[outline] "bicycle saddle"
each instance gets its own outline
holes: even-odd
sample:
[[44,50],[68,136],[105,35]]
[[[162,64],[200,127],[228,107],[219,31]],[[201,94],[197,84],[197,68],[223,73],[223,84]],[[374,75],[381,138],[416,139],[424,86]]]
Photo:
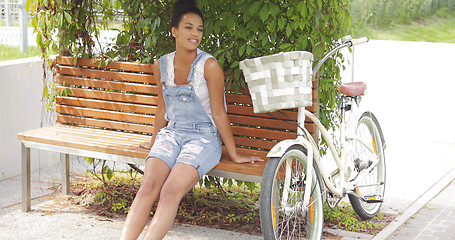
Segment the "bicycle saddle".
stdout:
[[366,88],[367,87],[365,82],[352,82],[348,83],[344,83],[340,85],[337,86],[337,89],[343,94],[347,96],[354,97],[358,96],[362,96],[365,94]]

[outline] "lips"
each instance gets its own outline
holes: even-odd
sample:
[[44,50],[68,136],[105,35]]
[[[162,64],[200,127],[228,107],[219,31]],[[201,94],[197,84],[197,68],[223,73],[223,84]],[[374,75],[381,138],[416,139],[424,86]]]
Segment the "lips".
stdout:
[[193,38],[189,39],[189,41],[195,44],[199,43],[198,42],[198,40]]

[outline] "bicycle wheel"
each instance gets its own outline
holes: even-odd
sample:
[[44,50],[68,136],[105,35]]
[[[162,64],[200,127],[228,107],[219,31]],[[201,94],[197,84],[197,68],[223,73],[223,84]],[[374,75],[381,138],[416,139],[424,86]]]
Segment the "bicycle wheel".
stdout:
[[[317,168],[316,166],[313,167],[312,182],[311,186],[306,186],[307,157],[306,150],[300,146],[291,146],[281,158],[270,158],[265,168],[261,185],[260,206],[260,215],[262,231],[264,239],[321,239],[322,235],[324,218],[323,213],[323,198]],[[310,204],[307,206],[303,206],[303,198],[305,191],[310,191]]]
[[353,148],[354,172],[359,172],[372,164],[372,160],[377,156],[379,161],[376,167],[369,172],[367,176],[363,177],[355,189],[356,194],[349,194],[349,199],[354,210],[362,219],[369,219],[375,216],[379,211],[384,197],[386,174],[384,148],[385,142],[379,123],[373,114],[369,112],[365,112],[359,119],[356,129],[356,137],[369,147],[374,150],[374,154],[358,141],[353,141]]

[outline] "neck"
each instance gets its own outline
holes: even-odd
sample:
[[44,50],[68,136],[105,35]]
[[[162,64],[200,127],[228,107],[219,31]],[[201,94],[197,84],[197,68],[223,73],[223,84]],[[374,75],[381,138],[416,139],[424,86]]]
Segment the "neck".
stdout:
[[197,50],[193,50],[177,49],[175,57],[175,59],[178,59],[178,61],[186,64],[190,64],[190,66],[196,57],[197,55]]

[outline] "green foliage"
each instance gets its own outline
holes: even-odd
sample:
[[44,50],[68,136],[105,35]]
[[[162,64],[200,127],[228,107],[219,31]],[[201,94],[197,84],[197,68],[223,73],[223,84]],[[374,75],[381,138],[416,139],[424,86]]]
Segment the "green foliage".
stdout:
[[446,13],[455,10],[455,1],[451,0],[386,0],[388,1],[380,0],[371,0],[367,1],[361,0],[350,0],[350,10],[352,17],[352,23],[354,29],[362,28],[366,26],[385,27],[395,24],[408,24],[417,19],[421,19],[436,14],[440,17]]
[[[240,76],[239,61],[256,56],[268,55],[284,51],[303,50],[312,52],[317,60],[334,45],[337,39],[349,32],[350,18],[348,10],[348,0],[327,0],[323,1],[311,0],[302,1],[298,0],[283,1],[279,0],[246,0],[242,1],[234,0],[219,1],[199,0],[199,4],[205,15],[205,37],[200,47],[215,56],[228,74],[227,83],[235,93],[241,87],[245,87],[245,83]],[[32,21],[36,32],[38,45],[43,48],[44,58],[49,49],[58,49],[61,54],[77,57],[97,57],[103,60],[108,59],[147,62],[153,62],[160,56],[175,49],[168,24],[173,2],[169,0],[155,1],[121,0],[112,1],[106,0],[69,0],[65,1],[49,0],[38,0],[27,4],[27,8],[34,16]],[[333,127],[333,119],[339,117],[333,112],[337,105],[334,86],[340,79],[340,63],[333,60],[325,64],[318,75],[320,82],[320,118],[325,127]],[[119,19],[123,22],[116,40],[116,44],[95,54],[93,48],[98,37],[100,29],[108,29],[108,24]],[[51,37],[56,34],[58,38]]]
[[[233,91],[237,92],[240,87],[245,87],[245,83],[240,77],[239,61],[257,56],[263,56],[285,51],[303,50],[312,52],[317,60],[335,44],[335,40],[339,39],[349,31],[350,23],[350,16],[347,10],[348,1],[322,1],[310,0],[306,1],[294,0],[283,1],[273,0],[257,1],[253,0],[237,1],[220,1],[200,0],[199,3],[205,14],[205,38],[201,47],[215,56],[226,72],[231,73],[227,77],[227,84],[232,87]],[[336,92],[334,86],[340,79],[340,63],[330,59],[323,67],[318,76],[320,80],[319,84],[320,118],[325,127],[333,128],[335,125],[333,120],[339,117],[334,111],[338,103],[335,97]],[[340,53],[337,57],[341,57]]]
[[91,174],[98,179],[105,185],[106,185],[111,181],[114,176],[114,170],[110,168],[110,167],[106,165],[106,160],[97,159],[89,157],[84,157],[85,161],[86,161],[91,165],[91,169],[88,169],[87,172]]
[[334,209],[332,209],[326,205],[324,205],[324,221],[338,226],[348,231],[360,232],[361,231],[369,231],[374,230],[381,229],[385,227],[383,223],[378,223],[371,220],[380,219],[384,217],[383,213],[379,212],[378,215],[370,220],[364,220],[360,219],[351,206],[347,206],[343,205],[342,206],[338,206]]

